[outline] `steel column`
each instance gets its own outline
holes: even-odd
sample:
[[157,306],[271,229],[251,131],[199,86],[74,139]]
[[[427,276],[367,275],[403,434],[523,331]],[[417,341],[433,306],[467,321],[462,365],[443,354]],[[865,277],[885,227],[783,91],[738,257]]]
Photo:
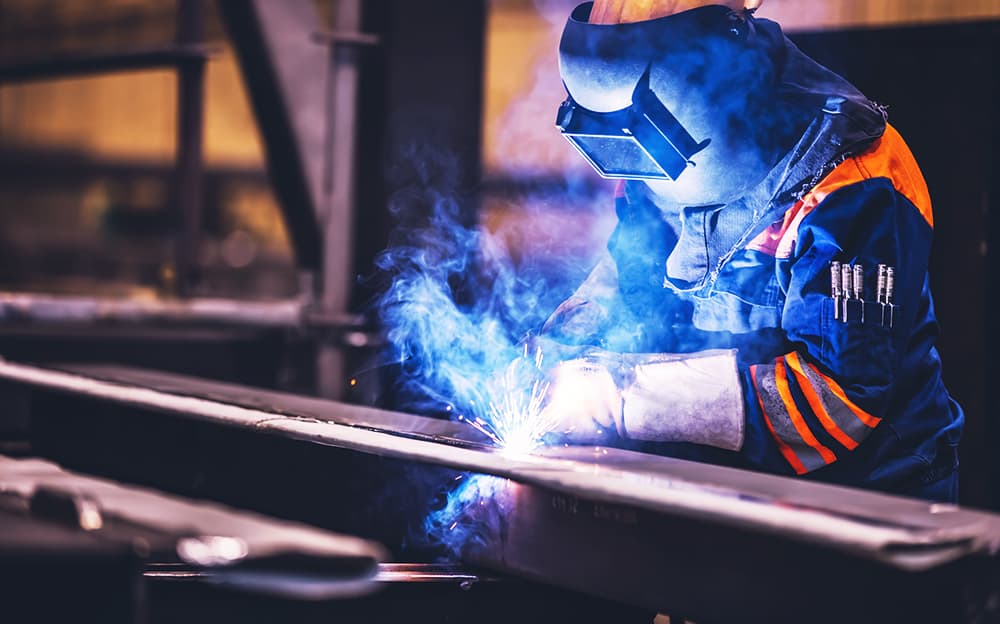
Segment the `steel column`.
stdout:
[[[356,128],[359,68],[359,51],[355,44],[334,39],[330,46],[330,67],[327,80],[327,122],[324,140],[323,197],[323,244],[324,254],[320,300],[320,308],[327,314],[344,314],[348,311],[353,281],[353,231],[355,203],[355,170],[357,134]],[[320,395],[329,398],[340,398],[346,383],[345,354],[342,346],[327,341],[319,345],[317,356],[317,390]],[[337,0],[335,21],[338,32],[357,33],[361,26],[361,0]]]
[[[205,59],[198,56],[179,62],[177,73],[177,112],[176,181],[173,195],[175,214],[179,220],[174,250],[175,283],[178,294],[188,295],[196,284],[200,235],[204,194],[203,187],[204,83]],[[204,39],[204,8],[202,0],[178,0],[176,40],[178,44],[198,44]]]

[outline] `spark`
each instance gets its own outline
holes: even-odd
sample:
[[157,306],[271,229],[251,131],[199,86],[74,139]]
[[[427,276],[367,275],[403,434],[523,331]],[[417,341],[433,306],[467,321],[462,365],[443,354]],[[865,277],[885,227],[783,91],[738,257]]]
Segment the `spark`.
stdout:
[[[501,371],[488,379],[481,390],[480,407],[472,418],[460,414],[458,419],[479,431],[501,449],[514,453],[528,452],[543,444],[544,437],[553,430],[557,423],[543,411],[549,388],[549,383],[542,372],[542,349],[536,349],[533,356],[525,344],[521,355],[512,361]],[[473,399],[469,401],[470,407],[476,407],[477,401]]]

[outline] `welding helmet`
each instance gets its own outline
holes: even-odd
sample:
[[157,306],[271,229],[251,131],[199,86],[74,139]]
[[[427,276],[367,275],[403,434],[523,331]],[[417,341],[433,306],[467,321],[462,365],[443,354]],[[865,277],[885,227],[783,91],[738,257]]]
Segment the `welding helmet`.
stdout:
[[676,181],[694,166],[701,174],[722,176],[745,161],[759,157],[754,134],[763,130],[754,126],[766,109],[769,92],[774,88],[777,73],[771,52],[775,42],[756,31],[751,13],[719,5],[710,5],[651,20],[619,24],[593,24],[588,21],[593,3],[584,3],[573,11],[563,32],[559,50],[560,71],[568,96],[558,110],[556,126],[604,178]]

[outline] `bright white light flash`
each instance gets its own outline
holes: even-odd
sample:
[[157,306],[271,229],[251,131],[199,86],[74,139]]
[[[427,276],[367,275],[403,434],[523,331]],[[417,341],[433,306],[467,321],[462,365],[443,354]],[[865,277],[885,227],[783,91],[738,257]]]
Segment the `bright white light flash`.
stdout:
[[543,444],[543,437],[552,431],[556,424],[543,410],[550,386],[541,373],[542,354],[540,348],[531,358],[526,344],[522,355],[511,362],[502,373],[497,374],[486,383],[479,401],[470,401],[470,405],[477,405],[482,414],[471,417],[459,416],[459,420],[472,426],[488,437],[501,449],[515,453],[527,452]]

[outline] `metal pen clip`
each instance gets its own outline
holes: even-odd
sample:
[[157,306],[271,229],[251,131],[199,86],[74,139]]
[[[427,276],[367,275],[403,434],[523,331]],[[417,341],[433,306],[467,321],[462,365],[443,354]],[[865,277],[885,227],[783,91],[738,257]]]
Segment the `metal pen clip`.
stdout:
[[834,304],[834,320],[839,320],[840,316],[841,299],[842,293],[840,286],[841,275],[841,262],[833,261],[830,266],[831,282],[831,294]]
[[865,319],[864,283],[864,270],[863,265],[858,264],[853,266],[853,278],[854,298],[859,302],[860,314],[860,322],[864,325]]
[[884,328],[886,319],[886,305],[887,269],[887,265],[883,264],[879,264],[877,268],[877,279],[876,300],[881,309],[881,319],[880,323]]
[[848,305],[853,293],[853,273],[851,265],[843,264],[841,268],[841,288],[843,292],[842,319],[841,317],[842,322],[848,323]]
[[[886,281],[885,296],[888,313],[888,327],[891,329],[894,325],[894,314],[896,307],[893,302],[894,296],[895,268],[891,266],[888,266],[886,272]],[[885,326],[885,322],[883,320],[883,326]]]

